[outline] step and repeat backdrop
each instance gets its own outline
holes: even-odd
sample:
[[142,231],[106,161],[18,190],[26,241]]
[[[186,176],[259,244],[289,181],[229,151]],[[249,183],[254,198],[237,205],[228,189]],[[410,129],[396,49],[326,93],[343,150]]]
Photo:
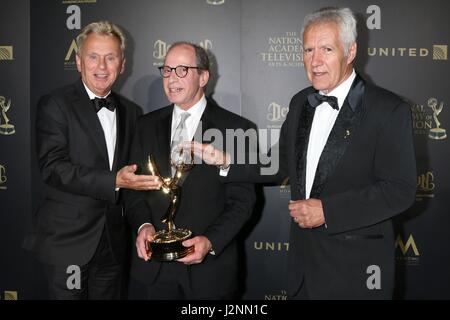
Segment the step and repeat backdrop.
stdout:
[[[0,299],[46,299],[47,293],[42,271],[31,253],[23,249],[24,240],[31,229],[33,214],[40,204],[42,189],[34,151],[34,121],[37,102],[40,96],[59,86],[75,81],[79,77],[75,63],[76,46],[75,38],[82,27],[93,21],[107,19],[117,24],[125,30],[128,40],[126,73],[117,81],[115,89],[138,104],[147,112],[163,107],[167,104],[158,70],[171,43],[182,40],[198,43],[209,51],[213,58],[213,77],[207,91],[220,105],[255,122],[259,128],[265,130],[269,143],[274,143],[287,113],[290,99],[298,91],[309,85],[303,69],[301,27],[304,15],[324,6],[348,6],[357,14],[359,35],[356,68],[367,80],[397,93],[411,103],[418,166],[416,203],[396,220],[396,260],[397,266],[396,299],[450,299],[450,175],[449,164],[450,104],[448,47],[450,40],[449,2],[445,0],[432,0],[424,2],[403,0],[388,1],[258,0],[52,0],[43,1],[6,0],[1,3],[0,41]],[[288,234],[290,220],[287,207],[290,197],[289,181],[280,186],[258,186],[258,203],[252,218],[240,235],[242,242],[242,290],[244,299],[286,300],[285,268],[289,249]],[[144,298],[142,288],[131,279],[129,298]]]

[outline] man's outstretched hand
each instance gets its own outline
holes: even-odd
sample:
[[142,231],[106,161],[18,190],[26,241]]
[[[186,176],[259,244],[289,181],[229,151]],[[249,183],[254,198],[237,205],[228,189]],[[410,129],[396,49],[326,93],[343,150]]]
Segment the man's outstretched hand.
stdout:
[[125,166],[118,171],[116,177],[116,188],[124,188],[138,190],[157,190],[161,188],[162,183],[157,176],[147,175],[136,175],[135,173],[137,169],[137,164]]

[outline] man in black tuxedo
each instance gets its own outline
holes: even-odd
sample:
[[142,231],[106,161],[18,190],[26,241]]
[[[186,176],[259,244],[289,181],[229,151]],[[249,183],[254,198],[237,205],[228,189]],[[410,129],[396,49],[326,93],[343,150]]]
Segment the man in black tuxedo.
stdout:
[[42,177],[46,186],[46,198],[37,213],[34,237],[32,248],[44,264],[49,283],[50,297],[56,299],[116,299],[120,296],[127,239],[121,198],[122,188],[150,189],[159,187],[159,182],[152,177],[135,175],[136,165],[127,166],[130,143],[137,119],[141,112],[139,107],[118,94],[111,91],[112,86],[125,67],[125,37],[118,27],[106,20],[86,25],[77,38],[78,51],[76,58],[77,69],[81,74],[81,79],[70,85],[57,89],[41,98],[38,105],[36,126],[37,138],[37,154]]
[[[178,211],[173,221],[177,227],[191,230],[194,236],[182,243],[187,247],[194,246],[194,252],[176,261],[162,263],[152,259],[147,242],[152,240],[156,230],[167,229],[161,220],[169,205],[169,198],[160,191],[156,192],[126,191],[127,216],[133,231],[137,233],[136,242],[137,249],[132,260],[132,275],[141,282],[146,285],[149,299],[225,299],[234,298],[238,289],[238,249],[236,236],[251,215],[255,198],[253,185],[249,183],[221,183],[218,173],[220,169],[206,164],[197,164],[186,175],[181,188],[181,198]],[[168,177],[172,176],[170,163],[171,147],[174,143],[178,128],[183,127],[185,142],[206,132],[220,133],[224,138],[226,129],[247,129],[253,126],[250,122],[220,107],[213,101],[205,97],[204,91],[209,79],[209,59],[205,50],[197,45],[185,42],[179,42],[172,45],[167,53],[164,64],[160,69],[166,96],[172,104],[143,116],[138,122],[137,129],[133,141],[130,159],[133,163],[143,163],[151,153],[162,176]]]
[[[272,158],[272,162],[279,162],[279,169],[276,175],[264,176],[259,165],[234,165],[230,167],[226,181],[281,182],[285,177],[289,177],[292,197],[289,208],[292,218],[288,264],[288,296],[295,299],[392,299],[394,280],[394,236],[391,218],[407,209],[414,202],[416,187],[416,170],[410,109],[407,103],[391,92],[367,83],[352,69],[357,50],[356,37],[356,19],[348,8],[324,8],[305,17],[303,28],[304,66],[312,86],[301,91],[292,98],[288,115],[282,127],[278,146],[279,158]],[[223,165],[231,162],[231,158],[207,145],[194,144],[196,154],[210,164]]]

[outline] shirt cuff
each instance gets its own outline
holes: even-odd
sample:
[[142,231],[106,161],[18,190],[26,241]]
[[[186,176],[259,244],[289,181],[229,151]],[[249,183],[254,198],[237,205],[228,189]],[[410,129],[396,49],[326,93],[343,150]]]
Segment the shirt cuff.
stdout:
[[152,224],[150,223],[143,223],[138,229],[137,234],[139,234],[139,233],[144,226],[148,225],[152,226]]
[[227,166],[229,167],[225,169],[220,169],[219,174],[219,175],[223,177],[227,177],[229,171],[231,166]]

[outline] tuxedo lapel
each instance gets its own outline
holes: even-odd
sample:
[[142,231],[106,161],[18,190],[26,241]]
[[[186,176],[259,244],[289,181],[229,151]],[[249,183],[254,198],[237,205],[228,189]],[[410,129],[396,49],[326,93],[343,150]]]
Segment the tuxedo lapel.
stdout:
[[127,111],[125,106],[121,105],[119,100],[117,97],[118,104],[116,107],[116,142],[114,154],[112,170],[115,172],[119,170],[118,165],[121,159],[120,159],[123,153],[126,130],[127,123],[127,119],[126,115]]
[[[77,90],[76,91],[77,95],[75,95],[73,99],[74,109],[75,113],[79,119],[81,124],[85,127],[85,131],[89,133],[92,139],[95,143],[100,153],[103,157],[109,169],[109,161],[104,133],[101,124],[95,111],[84,87],[81,80],[79,80],[76,85]],[[91,150],[87,150],[86,152],[91,152]]]
[[217,128],[217,126],[215,126],[213,122],[214,116],[214,105],[207,98],[207,104],[205,109],[202,115],[198,126],[194,135],[194,139],[195,141],[197,137],[202,138],[198,141],[202,142],[204,134],[208,129]]
[[161,175],[164,177],[169,177],[172,175],[171,171],[170,154],[171,132],[172,119],[173,105],[167,108],[171,109],[167,111],[161,119],[161,121],[158,121],[156,132],[158,144],[157,148],[151,147],[146,150],[158,150],[158,152],[155,151],[155,157],[157,160],[157,165]]
[[315,108],[311,107],[306,99],[301,110],[300,115],[297,122],[297,125],[293,132],[296,132],[297,134],[295,141],[295,159],[297,159],[296,167],[297,187],[297,197],[293,197],[293,200],[300,199],[305,199],[306,192],[305,188],[306,184],[306,162],[308,145],[310,132],[315,111]]
[[[200,121],[196,129],[195,133],[193,137],[193,141],[197,141],[203,143],[211,143],[220,149],[223,147],[221,145],[217,146],[216,144],[217,142],[216,140],[212,141],[202,141],[205,136],[205,132],[210,129],[218,129],[218,127],[215,123],[215,116],[214,105],[207,97],[207,104],[205,109],[200,119]],[[192,173],[195,172],[201,168],[200,164],[196,164],[192,169],[184,174],[184,177],[182,182],[183,184]],[[222,131],[223,141],[221,142],[225,143],[225,135]],[[199,163],[198,159],[194,159],[195,163]]]
[[353,84],[331,131],[325,146],[320,157],[315,176],[310,196],[313,198],[319,198],[327,180],[333,173],[339,161],[345,152],[355,133],[354,133],[360,122],[362,114],[362,109],[361,104],[364,91],[364,84],[361,78],[356,77]]

